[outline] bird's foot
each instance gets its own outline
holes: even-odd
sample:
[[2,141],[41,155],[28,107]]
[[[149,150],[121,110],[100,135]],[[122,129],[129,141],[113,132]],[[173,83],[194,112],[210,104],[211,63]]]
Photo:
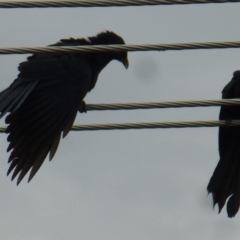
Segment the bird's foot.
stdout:
[[86,113],[87,111],[86,105],[85,101],[82,101],[79,107],[78,111],[81,113]]

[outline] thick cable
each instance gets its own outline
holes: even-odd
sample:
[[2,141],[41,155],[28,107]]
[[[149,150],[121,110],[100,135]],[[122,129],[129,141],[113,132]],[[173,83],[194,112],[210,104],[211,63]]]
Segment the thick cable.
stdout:
[[[70,130],[75,131],[81,131],[108,130],[120,130],[141,129],[146,129],[167,128],[173,128],[204,127],[239,127],[240,125],[240,120],[231,120],[233,121],[227,120],[229,121],[194,121],[172,122],[156,122],[138,123],[134,123],[106,124],[102,124],[80,125],[73,125],[72,129]],[[6,131],[6,127],[0,127],[0,133],[4,133]]]
[[216,100],[186,101],[181,101],[163,102],[159,102],[139,103],[128,103],[124,104],[120,103],[110,104],[86,104],[86,107],[87,111],[100,110],[130,110],[145,109],[166,108],[171,108],[192,107],[200,107],[221,106],[239,106],[240,104],[240,99],[224,99],[222,100]]
[[28,54],[32,53],[36,54],[45,53],[54,53],[59,54],[71,52],[83,53],[94,52],[108,52],[131,51],[131,52],[138,51],[157,51],[178,50],[182,50],[205,49],[212,49],[235,48],[240,48],[240,41],[233,41],[229,42],[211,42],[185,43],[163,44],[139,44],[113,45],[96,45],[86,46],[64,47],[30,47],[8,48],[0,48],[0,54]]
[[131,6],[136,6],[159,5],[164,5],[185,4],[195,4],[218,3],[231,3],[240,2],[240,0],[116,0],[90,0],[92,1],[86,0],[77,0],[67,1],[63,0],[61,1],[14,1],[0,2],[0,8],[33,8],[38,7],[36,8],[61,7],[108,7]]

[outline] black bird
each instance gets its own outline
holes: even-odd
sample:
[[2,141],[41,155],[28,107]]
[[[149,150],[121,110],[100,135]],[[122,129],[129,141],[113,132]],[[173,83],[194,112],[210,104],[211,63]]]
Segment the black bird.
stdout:
[[[213,199],[213,205],[218,204],[219,209],[219,213],[220,213],[227,200],[227,212],[229,217],[234,217],[237,213],[239,209],[240,201],[240,127],[219,127],[219,149],[220,159],[216,168],[211,178],[207,188],[208,192],[212,193]],[[225,87],[222,92],[222,99],[236,98],[240,98],[240,71],[235,71],[232,79]],[[222,106],[220,112],[219,119],[229,122],[232,120],[240,120],[240,106]]]
[[[5,120],[8,125],[6,132],[9,133],[8,139],[9,145],[7,151],[11,151],[9,159],[10,166],[7,173],[8,176],[13,170],[12,181],[19,173],[17,184],[19,184],[29,170],[31,169],[28,182],[32,179],[49,153],[49,160],[53,158],[58,146],[61,135],[66,136],[70,130],[72,126],[78,111],[85,111],[85,105],[83,100],[87,93],[93,89],[97,81],[98,76],[101,71],[110,61],[115,60],[122,62],[125,67],[128,68],[128,64],[127,52],[78,53],[44,54],[35,54],[29,57],[26,61],[21,63],[18,68],[20,72],[16,80],[6,89],[0,93],[0,118],[9,113]],[[124,44],[124,40],[116,34],[107,30],[95,36],[84,39],[64,39],[50,46],[68,46],[91,45]]]

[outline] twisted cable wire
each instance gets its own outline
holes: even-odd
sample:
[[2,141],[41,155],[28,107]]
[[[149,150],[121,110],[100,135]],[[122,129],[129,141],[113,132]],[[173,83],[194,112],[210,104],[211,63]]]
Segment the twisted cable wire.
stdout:
[[240,2],[240,0],[116,0],[90,0],[92,1],[86,0],[72,0],[67,1],[63,0],[61,1],[16,1],[0,2],[0,8],[31,8],[38,7],[36,8],[58,7],[108,7],[131,6],[136,6],[159,5],[163,5],[184,4],[195,4],[218,3],[231,3]]
[[186,101],[181,101],[163,102],[159,102],[139,103],[129,103],[123,104],[119,103],[107,104],[86,104],[86,107],[87,111],[98,110],[128,110],[145,109],[166,108],[171,108],[192,107],[199,107],[220,106],[239,106],[240,104],[240,99],[224,99],[222,100],[216,100]]
[[221,121],[200,121],[168,122],[160,122],[138,123],[133,123],[111,124],[104,124],[82,125],[73,125],[72,129],[70,130],[77,131],[84,131],[89,130],[87,131],[100,130],[120,130],[141,129],[146,129],[167,128],[177,128],[198,127],[220,127],[218,126],[227,127],[233,127],[240,126],[240,120],[232,120],[231,122]]
[[185,43],[163,44],[137,44],[115,45],[101,45],[66,47],[30,47],[8,48],[0,48],[0,54],[27,54],[34,53],[32,54],[49,53],[54,53],[58,54],[72,52],[82,53],[91,52],[110,52],[129,51],[133,52],[134,51],[157,51],[178,50],[182,50],[205,49],[211,49],[234,48],[240,48],[240,41],[230,41],[228,42],[209,42]]
[[[145,129],[167,128],[177,128],[198,127],[220,127],[218,126],[225,127],[239,127],[240,125],[240,120],[224,121],[219,121],[215,120],[217,121],[193,121],[171,122],[158,122],[136,123],[131,123],[109,124],[102,124],[80,125],[73,125],[72,129],[70,130],[75,131],[84,131],[89,130],[87,131],[100,130],[114,130]],[[0,127],[0,133],[4,133],[6,131],[6,127]]]

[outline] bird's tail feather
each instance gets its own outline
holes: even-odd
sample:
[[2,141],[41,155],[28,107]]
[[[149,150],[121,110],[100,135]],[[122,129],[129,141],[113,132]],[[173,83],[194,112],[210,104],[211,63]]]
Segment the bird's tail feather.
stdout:
[[219,210],[219,214],[228,198],[227,208],[228,216],[233,218],[239,210],[240,198],[240,183],[240,147],[238,143],[240,141],[235,141],[232,147],[225,155],[225,156],[220,159],[218,164],[211,178],[207,188],[208,192],[212,193],[213,199],[213,205],[218,204]]

